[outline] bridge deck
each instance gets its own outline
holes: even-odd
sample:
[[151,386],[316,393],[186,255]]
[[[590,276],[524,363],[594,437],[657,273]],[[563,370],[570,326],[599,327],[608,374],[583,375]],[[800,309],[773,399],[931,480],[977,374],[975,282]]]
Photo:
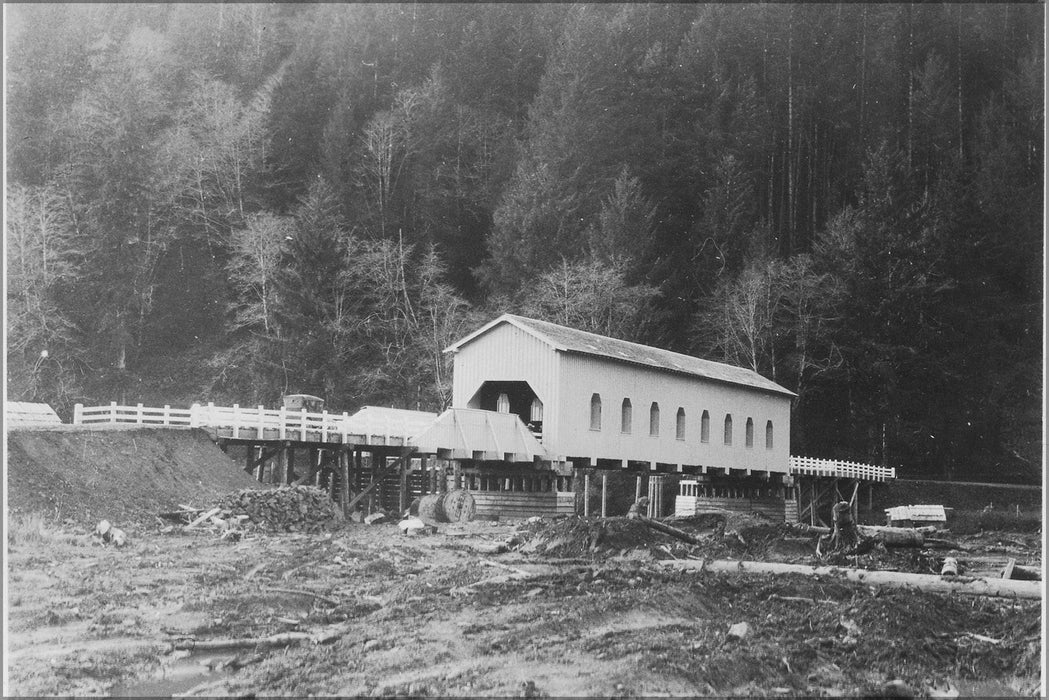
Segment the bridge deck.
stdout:
[[366,406],[352,415],[345,412],[338,414],[325,411],[316,413],[300,410],[254,408],[235,405],[229,407],[195,404],[188,409],[148,407],[139,404],[135,406],[120,406],[114,402],[107,406],[86,407],[79,404],[75,406],[73,423],[79,425],[104,424],[134,424],[146,426],[180,426],[205,428],[217,438],[258,442],[294,442],[345,445],[412,446],[414,436],[426,430],[438,416],[428,412]]

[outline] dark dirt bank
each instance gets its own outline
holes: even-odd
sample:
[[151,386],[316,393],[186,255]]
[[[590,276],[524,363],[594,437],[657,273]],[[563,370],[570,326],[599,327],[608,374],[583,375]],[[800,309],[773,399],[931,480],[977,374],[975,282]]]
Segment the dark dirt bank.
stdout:
[[246,488],[262,488],[259,482],[239,469],[212,441],[203,429],[112,427],[88,430],[78,426],[49,429],[15,430],[8,434],[7,475],[7,495],[9,512],[14,515],[36,512],[55,520],[70,519],[85,526],[104,518],[121,524],[151,522],[158,511],[175,508],[179,504],[200,505],[228,492]]

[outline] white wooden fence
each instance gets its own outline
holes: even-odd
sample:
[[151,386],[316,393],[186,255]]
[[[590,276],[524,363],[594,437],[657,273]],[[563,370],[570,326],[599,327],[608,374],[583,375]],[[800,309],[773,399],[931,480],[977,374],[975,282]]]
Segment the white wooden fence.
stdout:
[[896,468],[882,467],[855,462],[791,456],[790,461],[790,472],[795,475],[857,479],[869,481],[884,481],[896,478]]
[[270,409],[263,407],[217,406],[213,403],[192,405],[189,409],[147,407],[140,403],[135,406],[122,406],[113,401],[107,406],[91,406],[75,405],[73,424],[130,424],[164,426],[204,427],[218,431],[221,436],[235,439],[284,440],[354,444],[405,445],[437,416],[423,412],[367,407],[352,416],[346,412],[339,414],[327,412],[313,413],[306,410]]

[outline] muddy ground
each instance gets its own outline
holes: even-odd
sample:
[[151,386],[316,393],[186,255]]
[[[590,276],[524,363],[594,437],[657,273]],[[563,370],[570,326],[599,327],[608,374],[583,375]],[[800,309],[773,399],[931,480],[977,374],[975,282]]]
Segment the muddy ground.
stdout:
[[[659,566],[661,558],[707,556],[815,563],[813,541],[774,526],[750,523],[684,523],[706,543],[697,548],[648,531],[633,521],[572,519],[555,522],[475,522],[441,526],[436,535],[406,536],[392,523],[368,526],[345,521],[320,534],[278,534],[251,529],[236,542],[213,529],[193,530],[161,524],[129,528],[130,545],[119,549],[103,545],[82,526],[40,527],[8,539],[8,695],[449,696],[863,696],[884,693],[887,682],[902,681],[918,696],[1040,695],[1041,603],[878,589],[833,579],[672,572]],[[992,572],[1008,558],[1041,566],[1041,533],[996,533],[959,537],[964,567]],[[879,552],[863,564],[908,571],[935,570],[944,551]],[[218,640],[268,638],[286,644],[219,650],[173,650]],[[727,634],[739,622],[750,627],[741,639]]]

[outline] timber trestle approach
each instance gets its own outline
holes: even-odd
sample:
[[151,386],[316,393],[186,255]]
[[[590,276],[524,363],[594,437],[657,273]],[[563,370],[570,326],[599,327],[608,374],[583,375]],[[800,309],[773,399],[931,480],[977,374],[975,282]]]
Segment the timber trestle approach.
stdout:
[[835,460],[790,457],[789,471],[777,472],[643,462],[553,458],[516,415],[469,409],[450,409],[441,414],[368,406],[353,414],[195,404],[189,409],[120,406],[113,402],[109,406],[75,407],[73,424],[127,424],[205,429],[224,452],[262,483],[310,485],[325,489],[347,515],[359,510],[367,514],[379,510],[403,513],[415,497],[462,488],[473,494],[479,516],[520,517],[530,515],[623,515],[625,505],[647,496],[649,518],[713,511],[758,512],[786,520],[823,524],[835,502],[849,501],[856,519],[864,496],[870,511],[874,484],[895,478],[895,469]]
[[828,526],[833,505],[842,501],[849,502],[853,518],[858,521],[861,508],[866,500],[866,512],[873,513],[873,492],[875,485],[895,478],[896,469],[853,462],[802,457],[791,457],[791,473],[794,479],[795,497],[798,509],[797,520],[812,525]]
[[441,414],[368,406],[353,414],[273,409],[195,404],[188,409],[123,406],[113,403],[108,406],[74,407],[74,425],[113,424],[204,429],[227,455],[262,483],[315,486],[326,490],[347,516],[359,510],[366,514],[378,511],[404,513],[414,498],[455,489],[467,489],[474,497],[478,516],[551,514],[570,514],[575,510],[571,476],[541,465],[546,451],[515,415],[453,408]]

